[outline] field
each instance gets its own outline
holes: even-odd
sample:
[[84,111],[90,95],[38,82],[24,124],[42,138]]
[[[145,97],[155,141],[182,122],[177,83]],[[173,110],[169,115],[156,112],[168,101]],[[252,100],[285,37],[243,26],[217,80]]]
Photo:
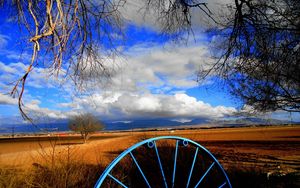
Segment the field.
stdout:
[[[83,145],[79,135],[65,135],[30,137],[4,138],[0,138],[0,165],[1,169],[0,186],[7,187],[18,187],[19,183],[28,184],[28,187],[34,187],[36,179],[24,180],[28,173],[36,172],[36,169],[55,169],[56,173],[59,173],[59,169],[71,168],[71,164],[79,164],[85,167],[72,166],[74,173],[77,169],[77,175],[69,174],[69,180],[54,180],[58,183],[60,181],[65,182],[54,187],[84,187],[93,185],[98,177],[106,166],[120,153],[130,146],[146,138],[165,135],[171,135],[185,137],[196,141],[211,151],[216,157],[227,171],[234,187],[299,187],[300,163],[300,126],[274,126],[272,127],[255,127],[233,128],[200,129],[186,130],[176,130],[154,131],[113,132],[99,133],[92,136],[86,144]],[[89,177],[89,184],[84,184],[80,183],[74,184],[68,183],[73,176],[82,176]],[[39,182],[40,185],[52,187],[51,182]],[[19,174],[18,178],[12,178],[13,174]],[[30,177],[34,177],[31,173]],[[46,174],[38,174],[41,176]]]

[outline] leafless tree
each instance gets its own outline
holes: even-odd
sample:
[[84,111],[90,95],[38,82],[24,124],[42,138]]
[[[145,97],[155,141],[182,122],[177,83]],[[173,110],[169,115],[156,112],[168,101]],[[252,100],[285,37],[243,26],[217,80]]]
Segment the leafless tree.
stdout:
[[207,6],[207,3],[201,0],[146,0],[145,10],[146,8],[145,14],[150,13],[148,12],[153,12],[156,17],[156,21],[160,24],[161,33],[165,35],[169,35],[175,39],[181,38],[182,35],[193,34],[192,25],[192,11],[195,10],[201,11],[205,15],[214,21],[212,14]]
[[199,71],[199,79],[202,80],[208,76],[213,75],[218,75],[228,83],[231,93],[239,98],[246,104],[250,105],[259,111],[266,111],[283,110],[293,112],[300,112],[300,11],[300,4],[298,0],[235,0],[234,5],[229,7],[229,14],[222,16],[223,23],[218,23],[216,27],[211,29],[210,32],[214,32],[218,37],[218,41],[213,44],[215,55],[217,59],[216,63],[212,67]]
[[[0,0],[0,8],[12,11],[15,16],[15,20],[21,27],[25,27],[28,33],[27,39],[32,45],[32,55],[30,63],[24,74],[15,84],[11,92],[11,96],[18,96],[19,101],[18,105],[21,113],[24,118],[30,120],[22,108],[22,98],[27,77],[33,71],[35,67],[43,63],[52,70],[51,74],[56,75],[65,70],[65,74],[70,76],[74,80],[76,85],[80,85],[84,81],[92,77],[106,78],[110,76],[110,72],[104,64],[103,59],[118,52],[117,48],[124,39],[122,15],[120,15],[119,8],[125,4],[128,0],[101,0],[97,1],[91,0],[30,0],[25,1],[19,0]],[[158,17],[157,21],[161,23],[163,33],[170,34],[178,36],[186,31],[191,32],[191,16],[190,9],[197,8],[209,15],[209,11],[206,6],[206,4],[199,0],[145,0],[145,10],[153,10]],[[44,62],[37,57],[42,57],[48,61]]]
[[93,115],[89,113],[85,114],[80,114],[70,118],[69,125],[70,130],[80,133],[84,141],[85,144],[90,135],[91,134],[97,131],[104,129],[104,124],[98,119]]
[[[44,66],[48,67],[52,70],[52,74],[58,75],[61,71],[65,69],[67,75],[71,75],[77,85],[90,74],[96,77],[95,73],[102,76],[109,76],[109,72],[106,69],[101,58],[111,55],[116,51],[115,47],[115,43],[119,43],[123,33],[121,29],[122,23],[117,7],[122,6],[123,0],[114,1],[72,0],[63,1],[59,0],[47,0],[43,1],[37,0],[27,0],[29,1],[16,0],[8,1],[0,0],[3,9],[15,9],[12,11],[16,16],[15,21],[27,29],[28,35],[28,39],[32,44],[32,55],[30,63],[24,74],[15,84],[10,95],[18,95],[19,101],[19,108],[23,117],[29,119],[22,109],[22,98],[24,91],[26,80],[28,76],[38,64],[46,63]],[[38,60],[38,56],[42,56],[50,62],[45,62]],[[21,90],[18,91],[20,85]]]
[[[203,1],[195,0],[146,0],[145,9],[156,13],[157,19],[161,26],[162,33],[177,37],[187,32],[192,32],[191,25],[192,9],[198,9],[207,15],[217,26],[211,29],[221,39],[215,43],[213,51],[217,59],[216,63],[208,69],[199,72],[199,80],[211,75],[217,75],[226,80],[233,95],[240,97],[245,103],[260,111],[277,110],[300,111],[300,66],[299,62],[300,52],[300,3],[296,0],[233,0],[233,6],[228,6],[229,14],[223,15],[222,22],[216,21]],[[98,1],[86,0],[69,0],[65,1],[57,0],[30,0],[26,1],[16,0],[8,1],[0,0],[1,6],[14,8],[17,17],[16,21],[27,28],[29,34],[28,38],[32,45],[32,55],[31,62],[23,76],[16,83],[10,94],[14,95],[18,94],[20,111],[25,118],[29,119],[22,109],[22,98],[27,76],[37,64],[42,63],[37,58],[39,54],[51,58],[51,63],[47,66],[53,69],[53,73],[59,74],[63,67],[68,67],[65,74],[72,75],[76,84],[90,76],[100,76],[109,77],[109,73],[103,63],[103,59],[108,51],[110,55],[115,52],[117,44],[121,42],[120,36],[124,36],[121,16],[118,8],[125,4],[126,0],[109,1],[103,0]],[[19,85],[21,89],[18,93]]]

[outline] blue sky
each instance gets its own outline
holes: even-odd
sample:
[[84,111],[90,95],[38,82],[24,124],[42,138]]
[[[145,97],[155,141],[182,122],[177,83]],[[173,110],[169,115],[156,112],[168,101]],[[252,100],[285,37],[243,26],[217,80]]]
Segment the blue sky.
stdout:
[[[202,66],[207,66],[215,61],[211,56],[209,45],[214,36],[203,33],[201,27],[194,27],[195,36],[188,39],[186,43],[174,43],[168,38],[159,34],[158,27],[152,19],[146,17],[144,21],[134,13],[137,9],[135,0],[124,10],[124,16],[128,22],[126,33],[129,39],[122,45],[123,55],[111,59],[107,58],[104,64],[115,73],[109,81],[89,83],[84,87],[84,91],[78,91],[72,81],[62,73],[59,77],[49,76],[49,68],[41,65],[35,68],[28,78],[24,98],[24,108],[31,117],[38,121],[47,121],[47,119],[65,119],[78,113],[91,112],[103,119],[120,120],[131,120],[137,118],[148,118],[163,117],[177,119],[208,118],[217,119],[232,115],[243,107],[240,101],[231,97],[224,87],[216,83],[215,78],[211,78],[200,84],[196,82],[196,71]],[[15,81],[23,74],[30,60],[30,43],[24,39],[25,33],[20,32],[20,28],[13,23],[8,21],[7,13],[1,11],[0,17],[0,124],[19,123],[23,122],[17,107],[17,100],[9,95]],[[299,114],[288,114],[281,111],[267,115],[275,118],[289,120],[292,116],[292,120],[300,120]]]

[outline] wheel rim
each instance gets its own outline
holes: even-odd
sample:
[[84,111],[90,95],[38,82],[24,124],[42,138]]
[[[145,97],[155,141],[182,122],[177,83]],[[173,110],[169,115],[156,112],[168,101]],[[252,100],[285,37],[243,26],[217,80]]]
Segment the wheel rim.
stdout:
[[[189,170],[188,177],[186,181],[186,187],[199,187],[203,181],[208,175],[212,169],[216,170],[222,175],[224,179],[217,187],[221,188],[228,187],[232,187],[230,183],[229,179],[225,171],[217,159],[213,156],[211,152],[201,145],[196,142],[189,139],[175,136],[162,136],[148,139],[140,142],[132,146],[124,151],[116,158],[112,161],[104,171],[96,183],[95,188],[103,187],[103,182],[108,178],[109,178],[116,182],[119,186],[124,187],[130,187],[117,178],[111,173],[114,168],[120,161],[126,157],[130,157],[138,170],[142,178],[144,183],[147,187],[151,187],[151,183],[148,176],[143,172],[143,169],[133,153],[136,150],[140,147],[146,146],[150,149],[153,149],[156,156],[156,160],[158,164],[160,171],[159,173],[163,180],[162,187],[171,188],[176,187],[176,172],[178,152],[180,147],[186,147],[191,146],[191,148],[195,148],[195,152],[192,153],[193,159],[190,167],[186,167],[190,169]],[[164,168],[162,163],[160,154],[157,146],[157,142],[164,140],[175,140],[175,145],[174,154],[172,157],[174,161],[172,168],[171,176],[167,179]],[[191,185],[191,179],[193,175],[194,169],[197,167],[196,162],[200,153],[207,155],[210,161],[210,165],[206,168],[198,178],[198,181],[194,181],[194,185]]]

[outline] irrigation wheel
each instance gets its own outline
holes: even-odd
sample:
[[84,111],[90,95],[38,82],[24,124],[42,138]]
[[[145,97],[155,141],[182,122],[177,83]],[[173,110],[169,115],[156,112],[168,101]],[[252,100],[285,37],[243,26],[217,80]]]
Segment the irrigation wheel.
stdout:
[[112,188],[117,187],[131,188],[136,187],[154,187],[152,188],[163,187],[167,188],[184,187],[216,187],[223,188],[227,187],[231,188],[231,184],[227,175],[223,168],[214,156],[205,148],[199,144],[191,140],[185,138],[172,136],[163,136],[145,140],[134,145],[126,150],[113,160],[103,173],[96,183],[95,188],[106,187]]

